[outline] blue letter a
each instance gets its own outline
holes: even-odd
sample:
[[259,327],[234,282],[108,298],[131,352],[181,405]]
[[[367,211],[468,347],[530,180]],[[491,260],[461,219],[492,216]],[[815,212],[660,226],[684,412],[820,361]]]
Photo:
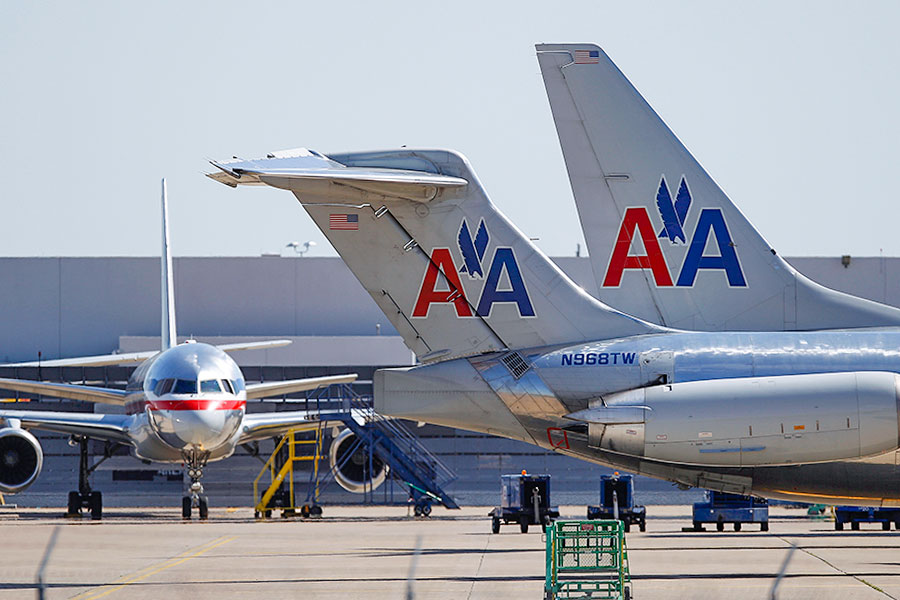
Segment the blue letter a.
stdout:
[[[729,232],[723,217],[721,209],[712,209],[706,208],[701,211],[698,222],[680,273],[676,285],[680,287],[688,287],[693,286],[699,269],[712,269],[725,270],[729,285],[733,287],[741,287],[747,285]],[[711,229],[714,234],[719,250],[719,256],[707,256],[703,255]]]
[[[517,263],[511,248],[504,247],[496,249],[477,309],[478,314],[485,317],[489,316],[494,303],[501,302],[513,302],[517,304],[520,316],[525,317],[533,317],[535,314]],[[511,290],[498,291],[501,276],[505,266]]]

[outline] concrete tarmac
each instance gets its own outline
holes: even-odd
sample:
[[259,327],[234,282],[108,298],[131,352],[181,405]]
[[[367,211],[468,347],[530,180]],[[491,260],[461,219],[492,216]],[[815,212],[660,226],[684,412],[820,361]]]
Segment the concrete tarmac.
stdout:
[[[410,573],[414,599],[502,599],[543,598],[544,546],[539,527],[521,535],[515,525],[504,526],[499,535],[490,535],[489,507],[470,507],[455,512],[436,507],[430,520],[410,518],[405,507],[328,506],[322,519],[254,521],[251,509],[211,508],[209,522],[183,522],[177,509],[109,509],[101,522],[61,518],[61,509],[25,509],[0,511],[0,598],[35,598],[35,575],[52,532],[58,527],[58,538],[45,570],[46,598],[154,598],[202,600],[229,598],[406,598]],[[773,507],[769,533],[748,524],[743,531],[684,533],[681,528],[690,524],[690,508],[685,506],[649,506],[647,533],[630,532],[627,539],[635,599],[769,599],[772,584],[792,544],[796,544],[777,598],[802,599],[869,599],[900,598],[900,531],[883,532],[878,525],[863,525],[862,531],[834,531],[832,521],[809,519],[804,511]],[[563,515],[581,519],[585,507],[562,507]]]

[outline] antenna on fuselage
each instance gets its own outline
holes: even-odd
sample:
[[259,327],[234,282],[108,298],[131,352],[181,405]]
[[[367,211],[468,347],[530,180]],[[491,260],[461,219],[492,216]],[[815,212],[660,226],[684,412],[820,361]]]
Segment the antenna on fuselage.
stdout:
[[162,241],[161,264],[161,298],[162,302],[161,315],[161,349],[165,350],[177,345],[177,339],[174,300],[174,286],[171,251],[169,241],[169,234],[166,179],[162,178],[162,187],[161,209],[162,217]]

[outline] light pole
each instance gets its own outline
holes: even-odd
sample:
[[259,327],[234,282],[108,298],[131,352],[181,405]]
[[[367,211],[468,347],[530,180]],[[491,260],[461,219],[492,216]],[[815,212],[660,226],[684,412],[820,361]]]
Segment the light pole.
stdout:
[[293,248],[295,252],[298,256],[303,257],[307,251],[308,252],[310,248],[316,246],[316,242],[312,241],[306,241],[302,243],[296,241],[292,241],[285,246],[289,248]]

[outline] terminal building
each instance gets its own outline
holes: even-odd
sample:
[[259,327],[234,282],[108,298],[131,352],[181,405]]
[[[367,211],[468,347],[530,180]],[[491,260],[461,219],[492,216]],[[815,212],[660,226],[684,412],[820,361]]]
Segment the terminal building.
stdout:
[[[176,315],[179,339],[191,338],[212,343],[290,338],[291,346],[233,353],[248,381],[267,381],[353,372],[360,376],[353,390],[360,395],[371,395],[371,377],[376,368],[414,365],[416,360],[377,306],[339,258],[265,256],[250,258],[175,258]],[[19,362],[157,349],[160,345],[159,259],[151,257],[0,258],[0,362]],[[552,474],[555,504],[595,503],[599,493],[599,476],[609,469],[549,452],[528,444],[450,428],[411,423],[406,425],[458,478],[446,488],[460,504],[491,505],[497,503],[500,475],[522,470]],[[104,462],[93,474],[93,487],[102,491],[107,506],[177,506],[181,501],[183,479],[179,465],[145,464],[125,454]],[[825,286],[900,308],[900,258],[861,258],[845,256],[787,258],[799,271]],[[67,492],[77,487],[78,453],[65,436],[37,432],[45,453],[43,472],[31,489],[7,499],[26,506],[65,506]],[[253,481],[262,466],[256,458],[240,450],[233,457],[208,466],[204,481],[212,506],[251,506]],[[76,368],[0,367],[0,376],[123,387],[134,366]],[[110,407],[0,391],[1,407],[13,409],[108,411]],[[698,491],[681,491],[667,483],[639,477],[636,500],[647,503],[681,503],[697,498]],[[387,484],[369,496],[357,496],[331,484],[322,489],[322,502],[406,502],[406,491],[395,484]],[[576,283],[595,296],[598,290],[587,257],[567,257],[553,259]],[[248,411],[298,408],[288,397],[248,405]],[[295,481],[307,481],[305,472],[296,472]],[[308,491],[299,483],[298,503]],[[272,452],[273,441],[261,453]]]

